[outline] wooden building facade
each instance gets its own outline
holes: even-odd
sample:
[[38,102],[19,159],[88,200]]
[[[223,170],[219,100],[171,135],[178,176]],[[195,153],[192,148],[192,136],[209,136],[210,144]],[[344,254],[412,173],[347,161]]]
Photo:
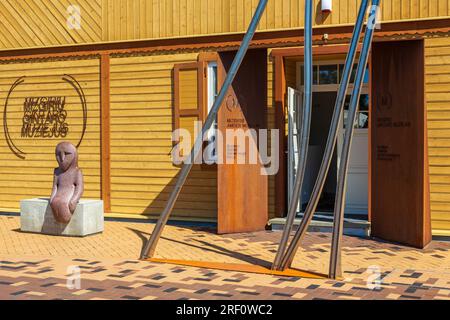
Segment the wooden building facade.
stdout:
[[[208,65],[218,68],[218,84],[226,71],[226,53],[237,49],[258,1],[254,0],[60,0],[0,1],[0,103],[4,108],[2,119],[4,135],[0,142],[0,208],[4,211],[18,210],[20,199],[50,195],[55,145],[63,139],[79,145],[79,164],[85,175],[85,197],[104,199],[107,214],[127,217],[146,216],[154,217],[160,214],[181,167],[172,163],[172,130],[178,127],[190,128],[193,120],[203,121],[208,110]],[[367,153],[367,215],[383,237],[387,226],[377,226],[377,221],[407,221],[415,228],[424,229],[430,222],[434,235],[450,235],[450,0],[384,0],[380,9],[381,24],[375,33],[367,92],[370,96]],[[255,120],[270,129],[280,129],[280,171],[259,184],[257,202],[265,203],[259,210],[264,220],[285,215],[287,200],[287,87],[301,90],[301,70],[303,34],[303,0],[270,0],[249,51],[264,57],[255,68],[265,70],[264,82],[252,89],[265,91],[264,119]],[[345,56],[359,5],[358,0],[333,0],[333,13],[320,13],[320,0],[315,0],[314,41],[314,59],[318,66],[340,65]],[[219,166],[196,165],[190,175],[175,208],[175,218],[219,222],[226,191],[223,187],[227,175],[221,175]],[[405,133],[404,139],[413,139],[417,145],[413,154],[387,149],[383,136],[376,128],[391,127],[381,122],[388,117],[382,114],[375,119],[374,104],[390,109],[389,104],[410,105],[414,103],[392,95],[400,90],[411,90],[411,96],[422,101],[413,109],[402,109],[400,119],[409,119],[398,126],[413,127],[414,138]],[[413,196],[419,200],[409,209],[380,207],[376,204],[397,201],[377,190],[393,184],[376,179],[384,174],[376,170],[391,171],[395,180],[402,181],[388,193],[394,194],[406,184],[415,184],[417,188],[403,196],[406,202]],[[376,85],[383,80],[405,82],[394,74],[373,70],[396,70],[386,66],[394,62],[403,77],[419,79],[408,87],[381,87]],[[417,49],[409,61],[413,65],[404,65],[389,45],[410,44]],[[378,163],[387,154],[390,158],[407,157],[412,164],[409,172],[395,175],[402,168]],[[407,144],[409,140],[402,140],[392,146]],[[411,48],[406,45],[403,53],[407,55]],[[318,92],[327,92],[316,83]],[[389,59],[382,52],[392,52]],[[381,91],[377,99],[372,94]]]

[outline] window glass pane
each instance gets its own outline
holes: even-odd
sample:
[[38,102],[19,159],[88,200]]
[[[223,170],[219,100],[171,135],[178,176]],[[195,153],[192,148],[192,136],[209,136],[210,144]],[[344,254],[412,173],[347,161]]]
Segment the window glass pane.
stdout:
[[304,67],[303,64],[300,68],[300,76],[299,74],[301,86],[305,85],[304,84]]
[[313,83],[314,85],[318,84],[318,66],[316,65],[314,66],[313,67]]
[[362,94],[360,95],[359,104],[359,111],[368,111],[369,109],[369,95],[367,94]]
[[[357,64],[356,63],[353,67],[350,80],[350,83],[354,83],[356,75]],[[369,68],[367,67],[364,75],[363,82],[364,84],[368,84],[369,82],[370,73],[369,72]]]
[[354,83],[356,75],[357,64],[356,66],[356,63],[353,67],[351,72],[350,83]]
[[357,129],[358,128],[368,128],[369,122],[369,114],[366,112],[359,112],[358,123]]
[[[316,85],[318,84],[318,67],[317,65],[313,65],[313,84]],[[300,69],[300,81],[302,87],[304,84],[304,69],[305,71],[303,64]]]
[[344,103],[344,110],[348,110],[349,109],[350,99],[350,95],[347,95]]
[[363,82],[364,84],[368,84],[369,82],[369,67],[367,67],[365,72]]
[[[350,83],[354,83],[355,77],[356,77],[356,73],[357,65],[355,64],[351,72],[350,79]],[[343,81],[342,80],[343,73],[344,69],[344,65],[342,64],[340,64],[339,67],[339,82]],[[368,78],[368,75],[367,76]]]
[[319,70],[319,84],[337,84],[337,65],[320,65]]
[[344,67],[344,66],[345,65],[341,64],[339,66],[339,84],[342,80],[343,73]]
[[[210,112],[218,93],[218,85],[217,64],[213,62],[208,64],[208,112]],[[205,149],[204,159],[206,164],[211,164],[215,162],[217,158],[216,145],[216,141],[217,121],[214,121],[210,129],[207,133],[208,143],[209,148]]]
[[[360,108],[356,115],[355,124],[355,128],[368,128],[369,122],[369,115],[368,111],[369,101],[369,95],[365,94],[364,94],[360,96],[360,103],[359,108]],[[346,128],[349,107],[350,101],[350,95],[347,95],[344,105],[344,128]]]

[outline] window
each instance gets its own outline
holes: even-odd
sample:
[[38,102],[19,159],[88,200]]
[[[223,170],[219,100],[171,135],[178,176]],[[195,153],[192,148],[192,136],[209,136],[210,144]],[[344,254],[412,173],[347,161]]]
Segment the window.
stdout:
[[[313,85],[336,85],[340,83],[343,74],[344,64],[340,63],[331,63],[327,62],[326,64],[321,63],[313,65],[313,75],[312,73],[313,81]],[[355,64],[353,67],[350,78],[350,83],[353,83],[355,79],[357,65]],[[300,83],[302,87],[304,84],[304,80],[303,76],[304,72],[304,68],[301,64],[300,71]],[[364,76],[363,84],[368,84],[369,80],[369,70],[368,67]]]
[[338,80],[338,69],[337,65],[322,65],[320,66],[319,67],[319,84],[337,84]]
[[[356,74],[357,65],[355,64],[352,69],[350,79],[350,83],[354,83],[355,78]],[[363,80],[363,84],[368,84],[369,82],[369,69],[367,66],[364,76]],[[344,64],[340,64],[339,67],[339,81],[341,81],[344,68]]]
[[[313,69],[313,92],[337,92],[341,81],[344,68],[344,63],[340,60],[320,60],[315,62]],[[369,125],[369,82],[370,78],[369,67],[367,66],[364,76],[361,91],[355,123],[355,128],[360,129],[367,129]],[[356,74],[357,64],[354,64],[351,73],[349,86],[344,107],[344,127],[347,121],[348,110],[350,101],[350,95],[353,89]],[[304,67],[299,61],[300,69],[300,73],[297,81],[300,85],[301,89],[304,85],[304,79],[303,75]]]
[[[215,62],[209,62],[207,68],[207,114],[209,113],[213,105],[218,93],[218,86],[217,63]],[[207,133],[207,143],[213,145],[212,152],[205,154],[205,162],[209,164],[217,162],[217,143],[216,139],[217,125],[217,121],[215,120],[212,125],[210,129]]]
[[[180,129],[187,129],[191,137],[189,144],[192,147],[195,141],[196,135],[201,133],[201,127],[212,107],[218,93],[218,64],[214,55],[210,55],[197,62],[176,64],[173,71],[174,90],[173,130]],[[202,152],[204,163],[209,164],[216,163],[217,158],[216,135],[218,122],[214,121],[210,129],[206,134]],[[183,140],[181,136],[173,142],[175,145]],[[181,157],[185,156],[180,151],[179,156]],[[197,123],[197,128],[193,125]],[[201,166],[206,168],[211,166]]]
[[[356,129],[367,129],[369,126],[369,95],[367,94],[361,94],[360,97],[354,125]],[[348,113],[349,106],[350,102],[350,95],[348,95],[345,102],[344,109],[344,128],[346,128]]]
[[[192,147],[194,143],[194,138],[196,134],[196,130],[195,125],[196,121],[203,121],[204,111],[204,96],[205,78],[204,62],[194,62],[192,63],[188,63],[176,64],[174,67],[174,99],[173,122],[173,129],[187,129],[191,136],[190,146]],[[174,144],[181,142],[180,137],[174,141]],[[185,155],[181,154],[179,155],[182,157]]]

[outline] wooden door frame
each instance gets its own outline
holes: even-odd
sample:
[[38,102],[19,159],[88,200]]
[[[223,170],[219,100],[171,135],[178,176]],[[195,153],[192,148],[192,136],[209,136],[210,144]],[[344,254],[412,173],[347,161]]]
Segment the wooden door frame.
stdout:
[[[279,170],[275,177],[275,217],[281,218],[285,217],[287,208],[287,155],[285,149],[287,145],[285,128],[286,124],[285,116],[287,111],[286,98],[287,91],[285,65],[284,58],[296,56],[302,57],[304,53],[303,47],[290,48],[272,49],[271,56],[273,61],[274,79],[274,96],[275,118],[275,128],[279,130]],[[338,54],[346,54],[349,49],[349,44],[334,45],[313,46],[313,57],[318,56]],[[369,118],[370,116],[370,105],[369,107]],[[360,50],[361,46],[359,46],[358,51]]]

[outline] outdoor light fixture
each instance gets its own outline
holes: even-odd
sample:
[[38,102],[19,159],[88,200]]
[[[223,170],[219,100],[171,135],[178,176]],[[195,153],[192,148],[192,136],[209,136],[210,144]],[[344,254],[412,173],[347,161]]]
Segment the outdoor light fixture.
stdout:
[[332,0],[322,0],[321,3],[321,9],[322,13],[331,13],[332,11]]

